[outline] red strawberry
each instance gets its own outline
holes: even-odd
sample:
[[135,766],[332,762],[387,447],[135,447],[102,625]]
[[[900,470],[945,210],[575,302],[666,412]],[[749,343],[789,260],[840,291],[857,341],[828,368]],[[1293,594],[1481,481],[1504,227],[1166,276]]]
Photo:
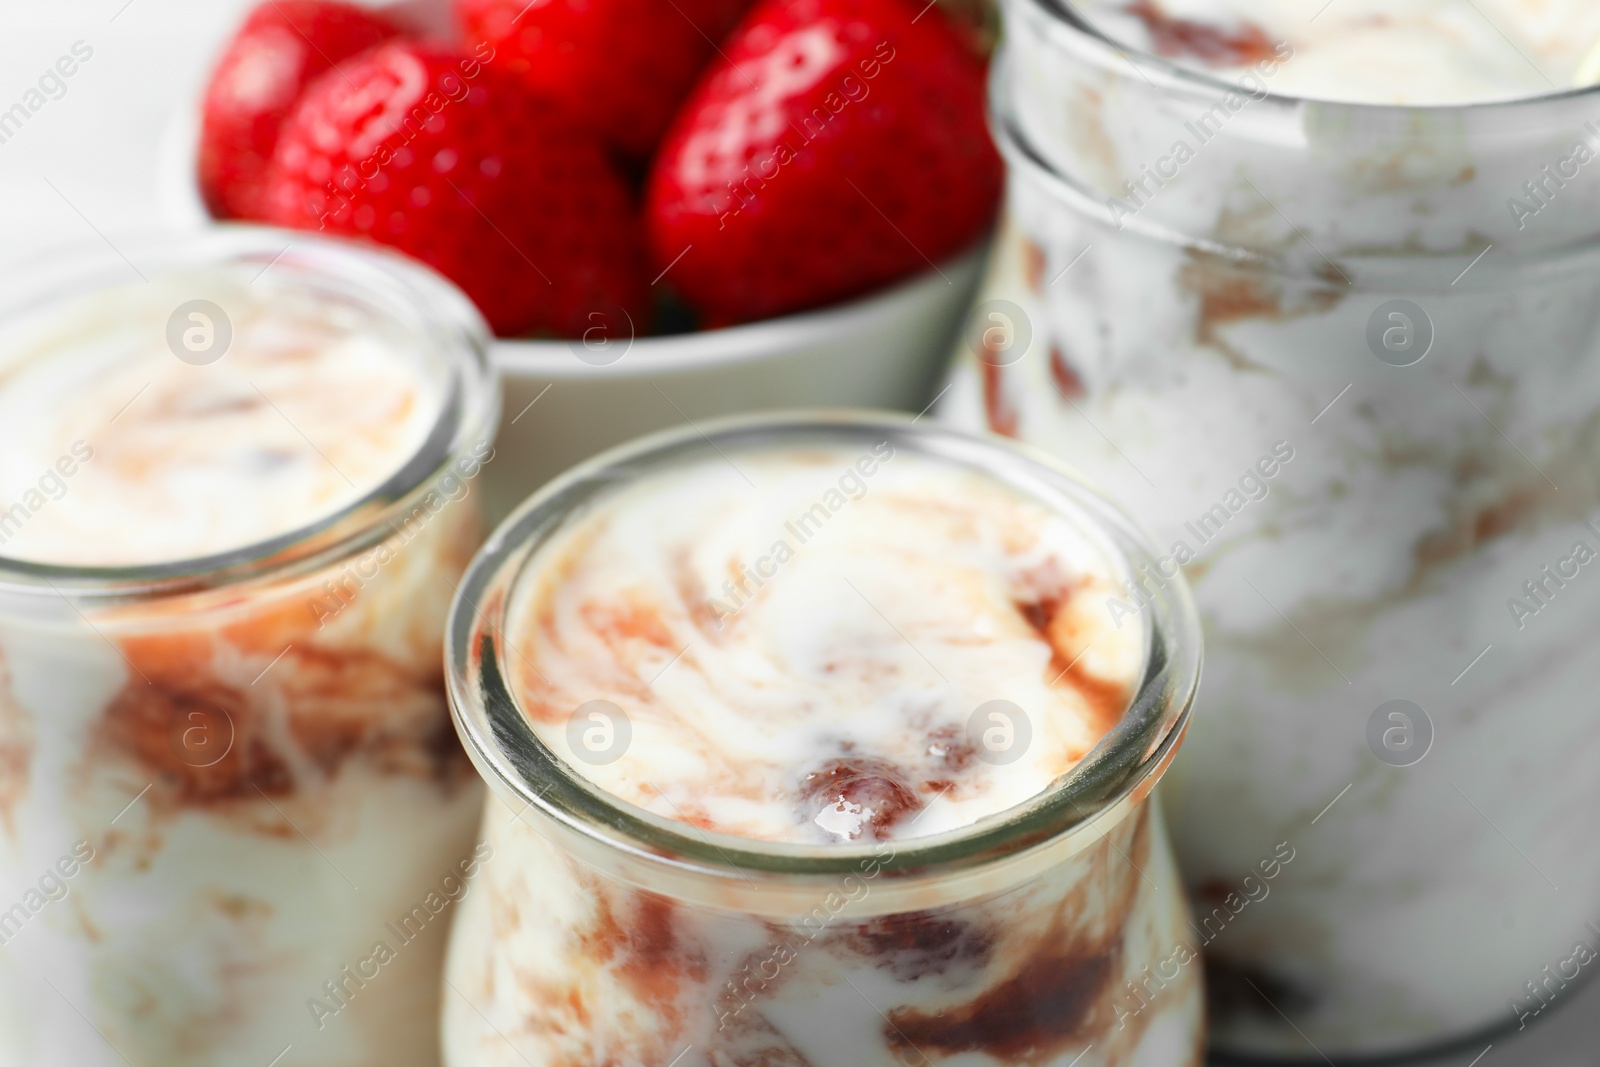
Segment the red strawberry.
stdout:
[[715,45],[731,28],[750,0],[458,0],[458,11],[470,40],[486,40],[502,54],[505,68],[523,77],[537,92],[560,103],[567,114],[596,131],[626,156],[643,160],[655,146],[699,72],[715,54]]
[[918,9],[923,0],[762,0],[725,46],[727,59],[712,66],[691,96],[656,156],[647,194],[647,220],[657,269],[672,265],[668,278],[688,300],[719,320],[761,318],[824,304],[923,269],[967,247],[991,224],[1002,184],[1002,166],[985,126],[984,67],[937,12]]
[[475,57],[430,45],[394,41],[352,60],[313,84],[283,128],[269,174],[265,199],[269,221],[361,237],[391,245],[433,266],[466,290],[501,337],[545,330],[580,336],[597,301],[623,307],[641,329],[647,308],[637,218],[627,190],[597,140],[575,129],[515,79],[490,66],[494,50],[480,43]]
[[260,188],[282,122],[308,83],[331,66],[400,32],[388,21],[352,4],[316,0],[269,0],[253,9],[222,53],[205,92],[199,150],[199,186],[208,209],[215,217],[258,217]]

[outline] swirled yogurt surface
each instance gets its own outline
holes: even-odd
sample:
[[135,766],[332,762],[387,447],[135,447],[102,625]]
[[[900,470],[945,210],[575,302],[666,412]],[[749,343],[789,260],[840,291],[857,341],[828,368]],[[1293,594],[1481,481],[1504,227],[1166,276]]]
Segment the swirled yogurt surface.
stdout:
[[1113,551],[1076,515],[984,473],[881,442],[869,449],[770,447],[692,461],[610,491],[534,551],[508,608],[509,671],[523,711],[542,740],[572,767],[614,795],[662,816],[732,834],[772,841],[824,843],[921,836],[977,823],[1034,797],[1083,758],[1125,711],[1145,649],[1140,625],[1115,626],[1105,607],[1125,576]]
[[1135,0],[1074,0],[1074,4],[1093,25],[1115,41],[1233,80],[1265,63],[1266,85],[1274,93],[1315,99],[1378,104],[1453,105],[1533,97],[1571,89],[1600,43],[1600,6],[1587,0]]
[[[269,540],[332,515],[374,490],[416,454],[439,416],[440,403],[411,361],[398,351],[370,311],[265,275],[253,280],[219,268],[201,276],[176,274],[105,290],[7,329],[0,344],[0,556],[32,562],[92,566],[141,565],[203,557]],[[202,296],[211,304],[196,317],[185,309]]]

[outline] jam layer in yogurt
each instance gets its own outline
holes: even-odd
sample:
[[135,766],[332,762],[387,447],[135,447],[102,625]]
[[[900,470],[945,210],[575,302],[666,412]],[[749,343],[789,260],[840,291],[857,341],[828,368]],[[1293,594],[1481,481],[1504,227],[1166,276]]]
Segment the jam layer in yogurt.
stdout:
[[668,818],[735,835],[771,841],[826,843],[919,837],[974,824],[1028,801],[1080,761],[1122,716],[1144,654],[1141,628],[1125,619],[1119,629],[1105,609],[1124,577],[1112,552],[1060,507],[973,469],[901,450],[884,441],[871,448],[755,449],[700,461],[610,491],[534,552],[511,604],[509,641],[517,695],[536,733],[563,760],[611,794]]
[[1511,100],[1572,89],[1591,52],[1600,48],[1600,6],[1588,0],[1338,0],[1100,0],[1075,0],[1075,5],[1094,26],[1119,43],[1232,79],[1253,72],[1250,89],[1315,99],[1378,104],[1442,105]]

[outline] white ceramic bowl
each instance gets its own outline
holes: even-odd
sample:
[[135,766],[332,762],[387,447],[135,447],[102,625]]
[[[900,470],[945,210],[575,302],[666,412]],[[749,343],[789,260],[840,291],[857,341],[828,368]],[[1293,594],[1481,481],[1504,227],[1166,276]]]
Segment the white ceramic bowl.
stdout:
[[[565,341],[498,341],[493,359],[502,375],[506,403],[495,459],[483,473],[489,515],[495,522],[550,477],[603,449],[636,436],[682,422],[741,412],[787,407],[867,407],[919,411],[931,400],[955,333],[972,298],[984,258],[985,243],[940,267],[857,300],[814,311],[729,328],[663,337],[638,337],[615,361],[603,366],[584,361]],[[200,227],[211,223],[194,181],[199,106],[192,102],[171,116],[161,138],[159,184],[164,222],[173,227]]]
[[921,410],[929,401],[976,282],[984,255],[978,249],[942,267],[860,300],[812,312],[707,332],[636,340],[619,361],[602,367],[585,363],[563,342],[498,341],[495,353],[506,397],[496,461],[486,471],[491,510],[508,509],[553,475],[603,449],[646,432],[724,414],[796,406],[842,406]]

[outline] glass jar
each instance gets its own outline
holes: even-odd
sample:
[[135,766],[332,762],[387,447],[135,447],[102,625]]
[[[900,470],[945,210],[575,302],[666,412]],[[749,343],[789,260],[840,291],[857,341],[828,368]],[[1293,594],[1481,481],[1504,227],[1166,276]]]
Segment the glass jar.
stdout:
[[538,740],[508,686],[507,605],[534,551],[606,490],[697,460],[751,446],[891,445],[986,472],[1073,514],[1131,571],[1151,559],[1129,522],[1060,467],[991,442],[894,417],[802,413],[727,421],[651,437],[603,455],[543,488],[495,532],[462,583],[447,632],[450,693],[459,731],[491,790],[483,834],[494,853],[455,921],[448,961],[444,1040],[450,1066],[613,1062],[705,1067],[750,1064],[868,1067],[975,1059],[998,1064],[1163,1065],[1200,1063],[1202,979],[1158,807],[1148,799],[1182,739],[1200,660],[1196,634],[1181,580],[1157,588],[1137,623],[1145,628],[1147,655],[1130,711],[1081,764],[1034,800],[993,819],[927,838],[829,846],[756,841],[665,819],[605,793]]
[[[169,288],[218,301],[209,326],[221,331],[231,292],[318,303],[407,361],[438,406],[430,434],[394,475],[337,513],[281,536],[205,558],[123,567],[56,566],[0,557],[0,1064],[209,1064],[436,1064],[438,999],[446,911],[464,892],[483,792],[449,725],[439,653],[449,597],[480,537],[472,479],[489,456],[499,394],[486,362],[487,332],[470,303],[440,278],[400,257],[277,230],[224,228],[190,236],[104,246],[6,275],[0,346],[46,322],[70,343],[91,344],[103,326],[143,335],[104,295],[115,287],[148,312],[159,339]],[[90,432],[85,465],[115,463],[115,446]]]
[[[1570,962],[1600,904],[1600,853],[1588,842],[1599,797],[1600,721],[1590,712],[1600,666],[1586,648],[1600,621],[1600,524],[1600,299],[1597,89],[1479,106],[1410,108],[1315,102],[1273,94],[1273,75],[1295,60],[1286,44],[1233,84],[1116,47],[1062,2],[1007,0],[1007,41],[990,83],[994,128],[1010,164],[1007,219],[941,413],[961,426],[985,425],[1065,457],[1152,527],[1166,563],[1181,566],[1195,588],[1209,657],[1197,728],[1165,794],[1181,868],[1202,916],[1220,919],[1206,946],[1214,1044],[1232,1052],[1305,1056],[1404,1052],[1493,1027],[1528,1025],[1577,974]],[[1300,851],[1264,901],[1236,911],[1225,894],[1260,852],[1285,839]]]

